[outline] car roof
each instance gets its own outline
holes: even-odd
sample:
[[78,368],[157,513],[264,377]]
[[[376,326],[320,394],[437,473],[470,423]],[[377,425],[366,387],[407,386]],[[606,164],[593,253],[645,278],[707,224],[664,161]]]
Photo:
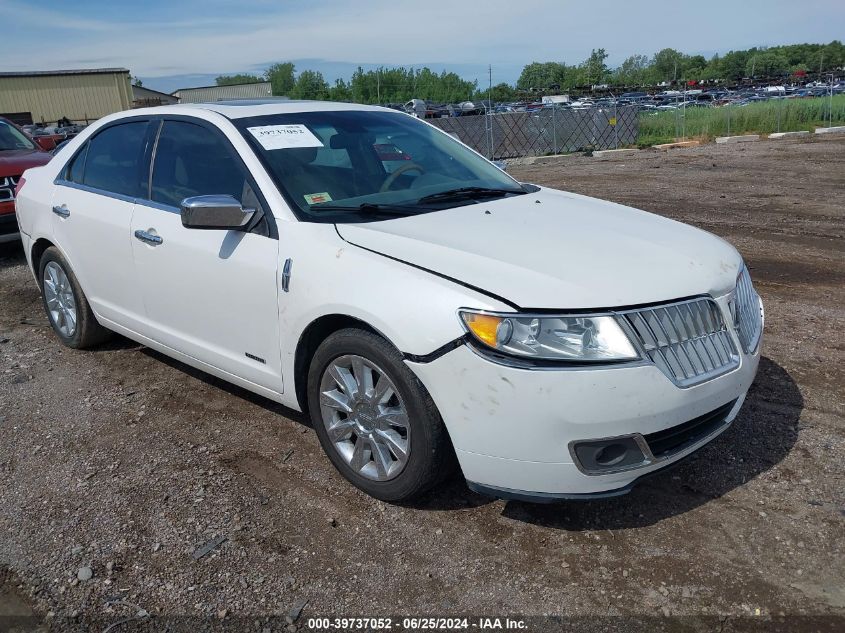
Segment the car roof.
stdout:
[[[225,116],[230,119],[236,119],[256,116],[305,112],[338,111],[374,111],[397,112],[390,109],[377,106],[338,102],[306,101],[283,99],[245,99],[202,103],[179,104],[150,108],[156,113],[185,114],[192,110],[198,109],[216,112]],[[138,110],[131,113],[136,115]]]

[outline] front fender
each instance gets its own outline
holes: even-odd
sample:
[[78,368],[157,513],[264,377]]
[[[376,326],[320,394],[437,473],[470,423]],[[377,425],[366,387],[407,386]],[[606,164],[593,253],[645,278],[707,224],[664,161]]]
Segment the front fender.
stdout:
[[[331,224],[291,222],[280,226],[280,260],[291,259],[291,274],[288,292],[280,291],[279,314],[282,343],[282,367],[286,384],[296,380],[294,364],[297,344],[306,328],[318,318],[329,315],[345,315],[364,322],[383,335],[402,353],[415,356],[425,356],[465,334],[456,312],[459,307],[469,306],[481,309],[501,311],[510,309],[506,304],[447,279],[345,242]],[[286,389],[286,395],[295,402],[294,390]]]

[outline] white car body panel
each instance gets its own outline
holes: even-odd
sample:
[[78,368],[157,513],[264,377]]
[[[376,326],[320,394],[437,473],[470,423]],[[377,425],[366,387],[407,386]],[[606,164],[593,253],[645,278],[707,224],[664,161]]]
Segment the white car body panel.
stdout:
[[444,274],[507,298],[522,308],[579,309],[636,305],[701,294],[721,295],[734,287],[742,259],[732,246],[699,229],[649,213],[579,195],[544,189],[537,193],[464,206],[388,222],[338,225],[339,233],[350,242]]
[[[93,194],[80,188],[56,184],[54,188],[53,205],[65,208],[70,214],[67,218],[52,213],[52,239],[63,247],[62,252],[72,267],[95,313],[104,318],[136,328],[144,317],[143,297],[136,284],[137,279],[132,253],[132,246],[127,227],[131,221],[134,205],[133,201]],[[105,262],[121,262],[121,265],[105,265]]]
[[[360,224],[311,223],[298,220],[251,148],[228,119],[286,112],[334,110],[381,110],[371,106],[291,102],[248,105],[203,104],[152,108],[109,116],[88,127],[45,166],[26,171],[17,211],[27,258],[31,266],[33,249],[42,239],[56,245],[67,258],[102,325],[190,365],[298,410],[298,393],[305,376],[297,374],[296,353],[306,329],[322,317],[340,315],[360,320],[392,342],[430,393],[446,425],[467,480],[489,488],[545,494],[587,494],[624,488],[638,477],[686,456],[705,440],[656,465],[599,477],[580,472],[566,449],[572,440],[609,437],[666,429],[736,400],[728,420],[735,416],[754,377],[761,353],[741,354],[738,368],[689,388],[679,388],[652,363],[613,367],[572,367],[539,371],[496,364],[462,343],[466,333],[456,313],[461,307],[504,313],[518,309],[596,309],[657,303],[698,295],[714,296],[727,323],[731,320],[727,303],[743,261],[732,245],[703,231],[648,213],[578,195],[550,190],[420,215]],[[278,227],[278,239],[230,231],[196,230],[183,228],[179,214],[139,201],[122,200],[54,182],[70,157],[99,128],[124,116],[187,115],[213,124],[226,135],[251,173]],[[134,230],[154,231],[164,243],[153,247],[133,238]],[[289,288],[281,290],[281,272],[286,260],[293,262]],[[65,204],[72,214],[67,219],[52,213],[51,206]]]
[[[27,188],[26,197],[20,202],[16,200],[16,215],[22,238],[34,235],[52,235],[52,226],[53,214],[40,212],[25,212],[30,209],[51,209],[54,190],[52,183],[54,172],[47,170],[52,167],[51,162],[47,165],[27,170],[24,174]],[[27,256],[31,254],[25,249]]]
[[235,231],[190,230],[183,227],[179,213],[156,208],[139,202],[135,206],[130,233],[140,230],[162,237],[162,244],[153,245],[131,238],[133,257],[138,273],[134,290],[142,295],[146,317],[139,332],[185,354],[279,393],[283,392],[280,360],[278,303],[278,241],[263,236]]
[[[282,332],[283,374],[294,376],[295,352],[302,332],[318,318],[329,315],[347,315],[366,323],[407,355],[424,356],[433,352],[443,345],[464,336],[464,331],[455,313],[456,306],[468,303],[490,311],[508,309],[508,305],[434,275],[422,274],[416,269],[378,254],[372,253],[344,242],[332,224],[299,222],[280,224],[280,261],[290,258],[293,263],[289,291],[280,293],[279,318]],[[284,394],[283,404],[299,409],[294,391],[290,389]]]

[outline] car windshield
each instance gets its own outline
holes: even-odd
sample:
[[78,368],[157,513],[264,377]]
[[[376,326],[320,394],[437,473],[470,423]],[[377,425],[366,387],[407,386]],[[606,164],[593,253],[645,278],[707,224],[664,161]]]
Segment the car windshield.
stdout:
[[351,222],[427,212],[526,193],[522,186],[501,170],[447,135],[419,120],[401,113],[381,111],[320,111],[269,115],[236,119],[235,124],[260,157],[279,188],[301,220]]
[[34,144],[21,132],[13,126],[0,120],[0,151],[15,150],[22,150],[20,149],[30,150],[35,149]]

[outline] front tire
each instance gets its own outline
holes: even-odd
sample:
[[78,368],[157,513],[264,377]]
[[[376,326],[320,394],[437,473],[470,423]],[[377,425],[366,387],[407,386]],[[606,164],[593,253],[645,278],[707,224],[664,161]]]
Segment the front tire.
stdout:
[[327,455],[340,473],[355,486],[377,499],[394,502],[407,500],[420,495],[445,478],[453,470],[454,454],[444,424],[427,390],[404,363],[401,354],[384,339],[367,330],[348,328],[330,335],[318,348],[312,360],[308,376],[308,403],[313,426]]
[[44,308],[54,332],[66,346],[76,349],[84,349],[93,346],[110,338],[111,332],[99,324],[70,266],[56,247],[50,247],[43,254],[39,263],[39,278]]

